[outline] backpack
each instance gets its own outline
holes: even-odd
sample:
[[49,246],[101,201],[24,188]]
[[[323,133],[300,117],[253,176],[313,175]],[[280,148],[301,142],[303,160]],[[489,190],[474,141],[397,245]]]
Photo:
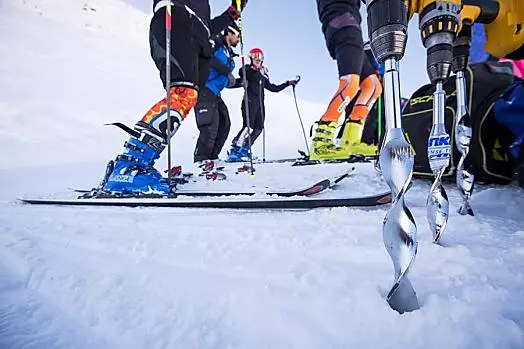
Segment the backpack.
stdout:
[[[514,81],[511,64],[500,62],[487,62],[470,65],[467,69],[466,77],[467,85],[467,105],[471,116],[472,128],[472,136],[467,161],[471,164],[477,181],[483,183],[507,184],[511,181],[513,176],[514,162],[509,153],[509,149],[515,137],[507,128],[496,120],[494,112],[494,105]],[[418,89],[411,97],[403,112],[402,118],[404,131],[415,152],[414,176],[433,176],[427,156],[427,142],[432,126],[433,100],[434,85],[428,84]],[[461,156],[455,142],[456,104],[456,79],[453,75],[444,85],[447,99],[446,103],[445,120],[446,130],[450,136],[452,145],[450,165],[445,173],[447,177],[453,176]]]

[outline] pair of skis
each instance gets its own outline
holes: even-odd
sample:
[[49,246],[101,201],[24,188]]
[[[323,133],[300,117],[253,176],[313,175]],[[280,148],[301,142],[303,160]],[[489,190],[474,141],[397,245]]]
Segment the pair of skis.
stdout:
[[[154,194],[122,194],[116,195],[109,193],[98,193],[96,197],[64,200],[58,199],[22,199],[23,204],[58,205],[107,206],[142,207],[180,207],[250,209],[308,209],[320,207],[365,206],[374,206],[388,203],[392,200],[389,192],[368,196],[344,198],[312,198],[313,195],[318,194],[334,187],[346,178],[350,177],[356,171],[353,167],[339,176],[324,179],[304,188],[288,191],[267,191],[259,192],[255,191],[221,192],[178,190],[169,196]],[[230,200],[230,196],[235,196],[234,200]],[[262,197],[252,198],[259,195]],[[184,196],[189,198],[183,200]],[[86,193],[90,191],[80,191]]]

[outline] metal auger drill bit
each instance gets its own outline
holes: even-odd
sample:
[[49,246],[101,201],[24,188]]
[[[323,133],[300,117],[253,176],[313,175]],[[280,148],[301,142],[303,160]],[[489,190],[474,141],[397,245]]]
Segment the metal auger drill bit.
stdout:
[[428,158],[431,170],[436,177],[430,191],[427,202],[427,217],[433,236],[434,243],[438,243],[447,224],[449,213],[449,202],[444,188],[442,184],[442,177],[449,163],[451,151],[450,138],[445,129],[446,94],[443,88],[443,82],[449,78],[453,61],[453,46],[459,27],[459,13],[461,6],[460,0],[424,0],[418,2],[417,10],[420,15],[419,25],[423,43],[427,50],[427,71],[430,79],[435,88],[433,108],[433,124],[428,141]]
[[461,153],[461,157],[457,166],[456,178],[457,186],[461,193],[463,200],[462,204],[458,211],[459,214],[464,215],[474,215],[470,203],[470,199],[473,191],[474,183],[474,175],[470,165],[466,165],[466,161],[469,150],[470,141],[472,136],[471,119],[466,106],[465,94],[466,88],[466,83],[463,70],[462,71],[457,72],[457,78],[456,82],[457,86],[457,120],[455,130],[455,139],[457,147]]
[[431,169],[435,176],[435,179],[431,187],[427,202],[427,217],[433,236],[434,243],[438,243],[442,233],[446,226],[449,214],[449,203],[447,195],[442,183],[442,177],[446,169],[449,164],[451,151],[450,136],[446,133],[444,121],[445,105],[445,100],[446,96],[443,87],[442,82],[437,82],[433,105],[433,124],[428,141],[428,158]]
[[391,307],[399,312],[410,311],[419,308],[415,292],[407,276],[409,269],[413,262],[417,251],[416,225],[413,217],[405,202],[405,196],[412,177],[414,161],[414,155],[401,127],[400,108],[400,99],[399,88],[398,63],[393,58],[385,61],[386,71],[384,78],[385,87],[386,121],[388,128],[379,158],[380,167],[382,171],[382,176],[392,191],[393,203],[384,220],[383,227],[383,238],[384,244],[393,262],[395,277],[394,283],[387,295],[387,299]]
[[470,141],[472,136],[471,119],[466,101],[467,91],[465,73],[468,63],[471,33],[471,24],[465,23],[454,44],[454,48],[453,69],[456,74],[457,106],[457,112],[455,130],[455,142],[458,149],[461,153],[461,157],[457,166],[456,179],[457,186],[463,199],[463,203],[457,212],[462,215],[473,215],[473,211],[470,204],[470,199],[474,185],[474,175],[471,166],[466,161],[469,150]]
[[407,276],[417,252],[416,224],[412,215],[405,203],[405,196],[411,180],[414,162],[414,155],[402,129],[400,99],[400,84],[398,66],[398,62],[404,54],[406,42],[407,22],[407,11],[403,2],[396,0],[367,0],[369,34],[373,53],[379,62],[385,64],[385,73],[383,78],[386,126],[386,131],[379,157],[380,170],[384,179],[391,189],[393,199],[392,206],[384,218],[383,227],[383,239],[385,247],[391,257],[394,268],[394,283],[386,297],[390,307],[401,313],[418,309],[419,305],[417,297],[412,285]]

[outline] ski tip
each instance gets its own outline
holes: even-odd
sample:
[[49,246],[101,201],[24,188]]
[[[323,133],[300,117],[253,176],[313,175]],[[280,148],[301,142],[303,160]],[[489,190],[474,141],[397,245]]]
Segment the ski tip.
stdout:
[[299,194],[301,196],[309,196],[320,193],[330,187],[332,181],[328,179],[324,179],[326,180],[323,180],[311,187]]
[[392,202],[392,195],[390,191],[389,193],[385,193],[380,197],[377,199],[377,203],[380,204],[387,204]]

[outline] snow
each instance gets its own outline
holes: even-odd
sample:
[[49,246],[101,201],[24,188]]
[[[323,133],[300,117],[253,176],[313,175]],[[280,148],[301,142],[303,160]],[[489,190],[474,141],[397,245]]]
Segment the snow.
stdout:
[[[434,244],[426,221],[425,204],[430,183],[416,180],[406,199],[418,225],[419,252],[409,275],[422,309],[401,315],[390,309],[384,299],[393,279],[393,267],[382,243],[381,224],[387,208],[340,208],[303,211],[163,209],[28,206],[17,203],[17,197],[51,194],[66,195],[70,187],[90,188],[101,178],[106,161],[115,156],[126,137],[120,131],[102,124],[119,120],[131,125],[162,95],[162,88],[148,53],[147,40],[148,17],[120,1],[28,0],[0,3],[0,114],[0,186],[0,348],[6,348],[482,348],[524,348],[524,191],[514,186],[479,186],[472,199],[476,217],[458,216],[459,194],[450,183],[447,187],[452,212],[441,246]],[[191,183],[191,188],[272,188],[298,186],[347,169],[347,165],[297,167],[264,164],[257,167],[256,178],[230,173],[231,180],[221,183]],[[289,92],[267,95],[267,158],[293,157],[303,141],[292,97]],[[374,192],[386,188],[369,164],[357,164],[357,174],[343,182],[340,189],[326,194],[348,196]],[[197,132],[192,114],[173,141],[173,159],[189,168]],[[232,136],[240,126],[240,91],[226,94],[233,124]],[[324,106],[298,101],[307,126],[317,119]],[[254,152],[261,155],[261,141]]]

